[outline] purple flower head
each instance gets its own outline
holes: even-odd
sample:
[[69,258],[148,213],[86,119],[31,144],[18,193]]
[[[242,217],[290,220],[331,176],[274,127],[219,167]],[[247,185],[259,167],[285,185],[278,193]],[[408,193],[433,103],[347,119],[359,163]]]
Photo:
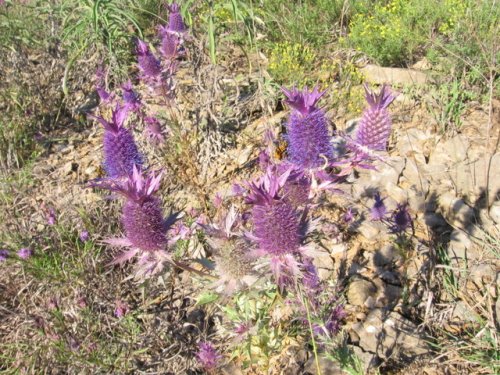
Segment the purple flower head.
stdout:
[[4,249],[0,249],[0,262],[4,262],[8,258],[9,254],[8,250]]
[[221,361],[223,357],[214,347],[212,343],[208,342],[199,342],[199,349],[196,356],[201,366],[206,370],[215,370],[219,366]]
[[140,109],[142,105],[140,97],[138,93],[133,90],[133,86],[130,80],[123,84],[122,87],[122,97],[125,105],[128,109],[129,110],[133,112],[138,112]]
[[110,103],[112,100],[114,96],[115,95],[111,94],[104,89],[104,88],[100,86],[96,86],[96,90],[100,98],[101,102],[106,103]]
[[165,140],[164,131],[160,123],[157,118],[153,117],[147,117],[143,120],[146,122],[147,126],[145,129],[146,134],[148,138],[153,144],[158,145],[162,144]]
[[161,42],[160,51],[163,57],[167,60],[173,60],[177,57],[178,53],[178,49],[180,44],[180,39],[178,35],[168,32],[164,32],[162,36]]
[[53,208],[49,208],[47,214],[47,221],[48,225],[55,225],[57,220],[56,218],[56,214],[54,209]]
[[288,105],[301,114],[305,116],[317,110],[316,104],[326,91],[320,92],[318,91],[318,87],[315,87],[310,93],[307,86],[301,91],[294,87],[290,90],[283,88],[281,89],[287,98],[285,101]]
[[111,122],[105,121],[102,117],[90,116],[98,121],[103,125],[105,129],[103,141],[104,159],[104,167],[109,177],[113,178],[126,177],[131,174],[134,166],[141,166],[143,162],[142,157],[138,150],[131,132],[123,126],[126,119],[128,110],[126,106],[120,107],[118,104],[113,111]]
[[252,205],[253,233],[247,235],[259,245],[256,255],[265,255],[270,256],[270,266],[276,282],[280,288],[293,283],[301,274],[300,266],[295,256],[301,254],[301,243],[303,239],[305,223],[301,222],[301,212],[288,200],[280,193],[290,174],[290,169],[278,176],[271,166],[265,175],[258,181],[249,184],[250,191],[245,201]]
[[18,252],[17,254],[20,258],[25,260],[30,258],[33,254],[33,252],[31,249],[27,248],[21,248]]
[[90,239],[89,232],[86,230],[84,230],[80,232],[79,237],[82,242],[86,242]]
[[[138,251],[146,252],[161,251],[165,248],[167,241],[166,233],[168,228],[165,223],[162,212],[162,205],[160,199],[153,195],[159,188],[161,177],[161,173],[156,176],[154,173],[149,173],[145,178],[138,168],[134,165],[132,175],[125,181],[104,180],[93,183],[93,186],[114,191],[126,197],[126,201],[123,207],[122,214],[122,222],[125,230],[126,238],[121,244],[130,246]],[[143,258],[144,262],[149,261],[149,258]]]
[[325,327],[328,332],[332,335],[336,335],[340,331],[342,318],[343,319],[344,319],[346,315],[343,305],[339,304],[332,309],[325,324]]
[[330,338],[338,334],[341,328],[342,324],[342,319],[344,319],[346,315],[343,305],[339,304],[334,307],[328,312],[323,324],[314,324],[313,329],[314,333],[320,338],[326,337]]
[[364,112],[356,132],[355,139],[356,143],[371,150],[379,151],[386,150],[387,144],[391,131],[391,119],[387,108],[392,102],[396,96],[392,94],[385,84],[378,95],[370,91],[365,84],[366,98],[369,106]]
[[253,235],[256,239],[262,251],[270,255],[281,255],[291,253],[296,253],[299,249],[301,242],[301,236],[299,212],[293,206],[289,201],[280,196],[279,191],[284,185],[289,176],[290,172],[289,170],[278,177],[270,168],[260,182],[249,184],[250,192],[245,202],[253,205],[252,211],[252,215],[254,226],[254,231]]
[[306,88],[301,92],[295,89],[289,91],[283,90],[289,99],[287,103],[294,109],[291,114],[286,125],[288,146],[287,150],[288,156],[288,160],[299,167],[306,169],[313,169],[321,167],[329,162],[332,158],[333,150],[328,129],[328,121],[323,110],[319,109],[315,105],[324,93],[319,93],[316,88],[310,94]]
[[175,2],[168,6],[168,8],[170,12],[169,16],[168,31],[172,33],[180,33],[178,34],[185,32],[187,29],[184,23],[182,16],[180,12],[180,5]]
[[127,314],[127,313],[129,310],[129,309],[128,305],[124,302],[120,300],[116,300],[115,302],[115,306],[114,315],[118,318],[120,318]]
[[395,233],[400,233],[404,232],[408,228],[410,228],[413,224],[411,216],[408,209],[408,205],[406,204],[398,204],[397,208],[393,212],[390,220],[391,224],[391,231]]
[[144,78],[151,79],[157,78],[161,73],[161,67],[160,62],[153,54],[150,50],[147,44],[138,38],[137,42],[136,53],[137,53],[138,61],[139,68]]
[[382,220],[386,214],[387,210],[382,198],[381,198],[379,193],[376,193],[374,197],[375,201],[375,202],[371,210],[371,220]]

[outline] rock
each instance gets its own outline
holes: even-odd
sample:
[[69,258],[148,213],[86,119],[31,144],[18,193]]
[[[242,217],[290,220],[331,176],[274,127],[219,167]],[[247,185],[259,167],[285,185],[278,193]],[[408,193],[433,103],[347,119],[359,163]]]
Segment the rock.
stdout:
[[483,290],[487,286],[493,284],[497,276],[497,270],[495,265],[484,263],[474,265],[469,268],[469,279],[477,286],[479,290]]
[[317,269],[320,280],[327,280],[332,276],[334,268],[334,261],[331,256],[329,252],[323,249],[318,246],[317,245],[312,253],[313,263]]
[[429,60],[425,57],[423,58],[412,65],[412,69],[421,70],[428,70],[432,68],[432,65]]
[[454,193],[450,191],[438,196],[438,201],[439,211],[450,225],[456,228],[464,229],[468,226],[473,222],[475,216],[473,208],[466,204],[464,200],[456,197]]
[[382,359],[386,359],[390,357],[395,358],[400,356],[411,357],[427,354],[429,349],[423,338],[418,334],[416,325],[395,312],[388,312],[381,309],[374,309],[362,324],[352,325],[360,339],[359,346],[365,351],[373,353]]
[[355,306],[363,306],[369,297],[374,297],[377,291],[377,288],[371,281],[363,279],[358,279],[352,282],[351,282],[348,288],[347,294],[347,298],[349,303]]
[[477,250],[475,245],[472,242],[466,232],[458,229],[454,229],[451,233],[447,251],[448,256],[450,260],[478,259],[480,256],[480,251]]
[[416,155],[429,156],[429,152],[431,147],[430,144],[434,136],[429,132],[431,131],[425,132],[417,128],[411,128],[403,131],[405,132],[399,135],[397,145],[397,150],[399,154],[406,157]]
[[477,322],[479,317],[477,315],[467,304],[462,301],[458,301],[455,305],[452,312],[452,318],[456,319],[460,321],[473,322]]
[[355,356],[362,362],[363,366],[363,373],[368,373],[368,370],[373,367],[377,366],[379,363],[377,356],[372,353],[367,352],[363,351],[360,347],[352,345],[349,346]]
[[430,227],[431,229],[442,228],[446,227],[449,225],[446,221],[441,214],[439,214],[432,212],[426,212],[424,215],[424,220],[426,225]]
[[489,210],[489,215],[494,222],[499,225],[500,225],[500,201],[495,201]]
[[364,74],[364,75],[369,83],[380,84],[388,83],[389,84],[405,84],[409,85],[416,84],[422,84],[430,81],[429,76],[425,73],[416,70],[400,68],[381,67],[373,64],[369,64],[359,70]]
[[364,220],[358,228],[359,233],[366,239],[370,241],[376,240],[379,236],[379,232],[385,233],[386,229],[383,223],[374,221]]
[[391,244],[385,244],[380,250],[376,251],[373,255],[373,262],[376,267],[383,267],[387,265],[391,265],[393,263],[398,261],[402,258],[400,253],[396,247]]
[[[345,375],[344,371],[342,371],[341,367],[336,363],[322,356],[321,355],[318,359],[320,371],[322,375]],[[315,361],[314,354],[306,363],[304,367],[304,374],[316,375],[318,372],[317,366]]]

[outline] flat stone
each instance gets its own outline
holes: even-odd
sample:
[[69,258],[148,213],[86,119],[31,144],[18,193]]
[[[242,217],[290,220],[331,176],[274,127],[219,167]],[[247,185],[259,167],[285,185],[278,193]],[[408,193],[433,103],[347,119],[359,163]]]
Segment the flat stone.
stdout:
[[430,80],[429,76],[425,73],[417,70],[400,68],[381,67],[373,64],[369,64],[360,69],[360,70],[366,78],[367,82],[375,84],[404,84],[408,85],[417,84],[422,84],[426,83]]
[[371,281],[362,279],[357,279],[349,284],[347,294],[347,298],[350,304],[357,306],[363,306],[368,298],[375,296],[377,291],[377,287]]
[[379,222],[366,220],[361,223],[361,224],[358,228],[359,233],[366,239],[371,241],[377,239],[379,236],[379,232],[384,231],[385,233],[385,228],[383,224]]
[[447,251],[448,257],[452,260],[479,259],[480,253],[476,250],[474,245],[467,234],[463,230],[456,229],[451,233],[450,240]]
[[468,205],[464,200],[456,197],[455,193],[448,191],[438,197],[439,210],[442,215],[450,225],[454,227],[464,229],[473,223],[475,215],[474,213],[474,209]]
[[400,355],[407,357],[412,357],[427,354],[429,349],[423,338],[418,334],[416,325],[395,312],[388,312],[382,309],[373,309],[363,324],[353,325],[353,327],[360,339],[359,346],[365,351],[373,353],[382,359],[386,359],[390,357],[396,358]]

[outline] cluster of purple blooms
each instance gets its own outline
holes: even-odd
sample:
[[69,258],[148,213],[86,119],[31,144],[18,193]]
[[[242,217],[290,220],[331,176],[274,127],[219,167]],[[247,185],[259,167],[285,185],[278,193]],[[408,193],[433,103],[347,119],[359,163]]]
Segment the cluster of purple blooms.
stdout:
[[[289,290],[305,296],[300,302],[310,304],[315,321],[312,332],[319,337],[332,337],[339,331],[341,321],[345,314],[341,304],[336,301],[324,301],[325,293],[313,262],[314,252],[308,245],[309,233],[315,229],[317,220],[313,220],[311,214],[318,205],[317,196],[324,190],[336,191],[335,187],[356,167],[373,169],[372,162],[383,157],[379,153],[386,150],[391,130],[391,120],[387,108],[395,97],[385,85],[377,95],[365,87],[368,105],[353,137],[332,133],[326,113],[318,104],[325,93],[317,89],[282,89],[291,110],[286,126],[286,133],[281,140],[287,143],[286,156],[278,159],[273,156],[271,144],[278,142],[270,131],[266,136],[270,146],[258,156],[262,174],[253,180],[233,185],[233,197],[243,197],[242,203],[245,207],[240,214],[233,206],[226,210],[223,197],[216,195],[214,203],[219,219],[217,224],[209,224],[200,219],[194,223],[205,231],[215,259],[215,269],[219,276],[216,286],[227,294],[246,288],[258,280],[256,270],[265,265],[280,291]],[[145,161],[134,140],[133,129],[127,126],[127,119],[132,112],[136,119],[147,125],[146,135],[153,143],[161,143],[165,140],[160,122],[155,116],[147,115],[142,100],[129,81],[122,85],[121,100],[104,90],[104,74],[100,70],[96,89],[103,104],[112,107],[111,120],[92,115],[104,128],[103,146],[104,162],[107,178],[93,181],[91,186],[109,190],[124,197],[121,220],[125,236],[106,240],[109,245],[129,248],[113,259],[112,264],[120,264],[136,258],[136,276],[142,279],[162,271],[166,262],[178,265],[172,258],[169,249],[176,240],[187,237],[196,229],[172,224],[172,220],[164,217],[161,199],[157,196],[162,173],[152,172],[145,167]],[[169,6],[170,15],[168,25],[160,28],[159,58],[146,42],[138,39],[136,49],[141,81],[149,87],[151,94],[168,99],[172,98],[175,88],[174,77],[186,38],[186,29],[177,3]],[[389,218],[382,198],[377,194],[371,214],[373,220],[386,220],[394,233],[401,233],[411,226],[411,217],[405,204],[399,205]],[[198,359],[204,368],[211,371],[217,367],[221,357],[210,343],[206,342],[199,345]],[[345,145],[344,151],[337,150],[332,141],[334,136],[341,137]],[[346,222],[354,221],[354,212],[350,209],[343,215]],[[120,305],[115,315],[122,316],[127,309]]]
[[[146,168],[145,160],[134,139],[133,126],[126,126],[131,114],[135,115],[135,121],[141,121],[145,126],[145,134],[153,144],[161,144],[165,141],[164,131],[159,119],[148,113],[141,97],[135,90],[130,80],[121,86],[122,91],[120,99],[105,89],[105,74],[103,69],[99,69],[96,75],[96,90],[101,100],[101,105],[111,107],[112,111],[111,119],[107,120],[100,116],[89,115],[104,126],[103,144],[104,168],[108,177],[90,182],[90,186],[109,190],[124,197],[125,201],[122,208],[122,222],[125,236],[106,240],[109,245],[129,248],[114,259],[110,264],[121,264],[137,257],[136,278],[143,278],[159,272],[163,269],[165,262],[171,261],[167,247],[173,241],[166,236],[172,222],[163,216],[161,199],[155,194],[160,186],[161,173],[154,173]],[[149,45],[141,40],[137,40],[136,49],[140,80],[147,85],[156,97],[173,98],[174,78],[179,58],[183,53],[183,46],[186,30],[178,4],[174,3],[169,6],[170,14],[168,26],[160,27],[159,35],[160,41],[159,48],[162,58],[157,58]]]

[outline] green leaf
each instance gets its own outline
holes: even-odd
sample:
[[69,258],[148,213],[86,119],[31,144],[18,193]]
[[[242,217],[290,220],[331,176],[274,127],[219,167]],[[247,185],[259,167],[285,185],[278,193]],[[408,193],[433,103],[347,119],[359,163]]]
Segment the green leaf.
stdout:
[[204,292],[198,296],[196,303],[196,306],[206,305],[215,301],[219,298],[219,295],[215,293],[211,292]]

